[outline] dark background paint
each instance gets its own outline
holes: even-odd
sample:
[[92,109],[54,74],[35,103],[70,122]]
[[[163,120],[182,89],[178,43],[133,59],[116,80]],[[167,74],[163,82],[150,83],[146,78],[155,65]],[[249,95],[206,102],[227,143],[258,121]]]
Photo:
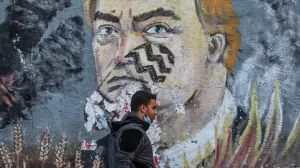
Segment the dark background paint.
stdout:
[[[18,100],[24,102],[19,105],[19,109],[25,110],[27,106],[32,107],[26,112],[26,117],[22,124],[25,129],[26,145],[37,145],[39,137],[44,132],[44,126],[48,124],[51,126],[52,135],[56,141],[60,138],[63,132],[67,135],[69,141],[76,142],[86,139],[90,140],[94,139],[92,133],[86,133],[83,126],[84,120],[84,110],[86,99],[96,89],[95,68],[91,45],[92,37],[83,19],[81,1],[52,1],[38,1],[31,6],[25,1],[16,1],[15,6],[9,1],[0,1],[1,12],[0,15],[0,27],[1,45],[0,49],[1,57],[1,72],[6,73],[3,69],[10,73],[16,69],[23,74],[14,78],[20,82],[15,84],[22,86],[27,86],[21,90],[28,96],[20,96]],[[10,30],[11,25],[15,26],[18,32],[20,40],[16,45],[23,52],[25,62],[32,62],[32,65],[26,65],[27,71],[19,64],[18,52],[14,49],[13,41],[14,37],[8,37],[7,32],[15,33]],[[0,130],[0,141],[7,143],[11,143],[12,132],[14,124],[7,124],[3,123],[5,128]],[[16,25],[12,23],[12,20],[17,20],[24,21],[24,25]],[[97,138],[103,135],[97,133]],[[59,63],[62,59],[64,64]],[[28,8],[34,8],[29,11]],[[25,75],[27,79],[23,79]]]

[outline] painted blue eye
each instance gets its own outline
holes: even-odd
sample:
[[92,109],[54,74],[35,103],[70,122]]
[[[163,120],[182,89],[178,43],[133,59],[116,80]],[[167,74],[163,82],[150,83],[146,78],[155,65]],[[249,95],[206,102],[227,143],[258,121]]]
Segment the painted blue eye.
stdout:
[[113,27],[105,26],[107,27],[103,27],[99,28],[99,30],[98,34],[101,36],[105,37],[113,35],[117,33],[117,32]]
[[155,25],[148,27],[149,28],[145,31],[150,35],[153,36],[162,37],[166,37],[168,32],[168,30],[165,26],[161,25],[157,24],[159,25]]

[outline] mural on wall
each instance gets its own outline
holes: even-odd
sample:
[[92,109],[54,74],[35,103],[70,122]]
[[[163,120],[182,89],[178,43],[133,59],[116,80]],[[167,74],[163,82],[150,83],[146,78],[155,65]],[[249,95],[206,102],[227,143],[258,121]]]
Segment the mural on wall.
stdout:
[[[193,0],[189,1],[167,0],[150,0],[141,2],[137,0],[84,0],[80,2],[68,0],[57,1],[17,0],[12,2],[0,1],[5,7],[0,18],[0,98],[1,164],[7,167],[40,167],[100,167],[102,155],[98,155],[94,152],[97,140],[107,135],[109,128],[108,121],[119,120],[130,111],[130,99],[135,92],[142,89],[156,94],[159,114],[147,133],[151,139],[154,150],[156,167],[225,167],[298,166],[300,129],[299,114],[300,107],[299,62],[300,45],[299,38],[300,3],[295,1],[233,0]],[[92,55],[86,60],[85,45],[93,52],[94,61],[91,65]],[[10,128],[14,128],[12,148],[5,138],[10,136]],[[36,144],[29,143],[26,149],[26,139],[38,136]],[[67,104],[53,104],[65,98]],[[72,123],[78,127],[65,126],[64,123]],[[71,106],[65,112],[63,106]],[[95,82],[95,87],[87,83]],[[84,11],[79,14],[75,12],[80,10]],[[73,95],[80,95],[73,100]],[[59,134],[62,128],[65,133]],[[87,38],[91,33],[92,39]],[[30,134],[24,133],[29,129]]]
[[[85,126],[88,132],[93,128],[100,129],[108,129],[105,118],[112,116],[105,113],[114,114],[113,118],[117,120],[122,118],[128,111],[123,110],[124,105],[129,103],[131,95],[138,90],[142,89],[158,94],[159,114],[156,122],[148,133],[153,144],[161,167],[187,167],[191,166],[218,167],[240,167],[244,165],[257,166],[278,164],[275,160],[283,157],[284,153],[280,154],[276,153],[283,149],[288,150],[293,143],[292,136],[297,136],[298,120],[288,123],[294,123],[294,127],[290,133],[282,133],[282,136],[291,138],[279,138],[284,125],[283,120],[282,104],[280,100],[279,84],[273,84],[279,79],[264,77],[274,85],[268,87],[273,93],[259,93],[267,97],[268,107],[264,109],[261,116],[255,84],[261,81],[254,79],[239,81],[239,77],[245,79],[244,74],[235,74],[234,70],[241,41],[241,37],[238,31],[239,19],[232,7],[232,1],[208,1],[204,0],[194,1],[146,1],[142,4],[138,1],[85,1],[84,8],[86,20],[94,36],[93,46],[97,75],[98,88],[89,99],[86,108],[86,121]],[[247,108],[241,108],[235,101],[235,86],[241,87],[240,83],[233,83],[236,77],[237,82],[245,82],[243,91],[248,94],[249,98],[243,100],[249,104]],[[273,1],[270,7],[275,11],[287,4]],[[205,152],[203,163],[201,157],[201,151]],[[274,67],[279,61],[273,60]],[[270,57],[279,57],[270,53]],[[249,64],[255,65],[256,61]]]

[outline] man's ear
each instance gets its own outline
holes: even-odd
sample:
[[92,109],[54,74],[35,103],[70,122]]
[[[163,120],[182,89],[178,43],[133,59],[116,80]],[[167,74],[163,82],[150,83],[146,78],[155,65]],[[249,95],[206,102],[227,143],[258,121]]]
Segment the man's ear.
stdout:
[[140,107],[140,110],[143,114],[146,110],[146,107],[143,103]]
[[211,40],[209,48],[209,53],[208,60],[212,62],[216,62],[223,61],[223,57],[225,49],[227,44],[225,35],[221,34],[215,34],[211,36]]

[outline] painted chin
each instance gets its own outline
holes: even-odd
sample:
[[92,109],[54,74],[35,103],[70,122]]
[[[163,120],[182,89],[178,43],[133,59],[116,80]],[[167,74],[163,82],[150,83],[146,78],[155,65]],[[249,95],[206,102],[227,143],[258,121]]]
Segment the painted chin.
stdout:
[[107,89],[106,92],[107,97],[113,100],[114,102],[117,98],[119,94],[120,95],[122,91],[127,86],[125,85],[114,85],[116,86],[112,86]]
[[144,89],[146,86],[146,84],[141,80],[136,79],[127,77],[114,77],[113,80],[109,80],[109,81],[102,84],[98,89],[98,90],[109,102],[114,103],[112,102],[117,102],[121,95],[122,98],[123,97],[127,95],[133,95],[136,91],[140,90],[144,90]]
[[107,92],[108,94],[116,92],[116,93],[121,90],[125,88],[124,87],[127,85],[125,84],[119,84],[112,86],[108,88]]

